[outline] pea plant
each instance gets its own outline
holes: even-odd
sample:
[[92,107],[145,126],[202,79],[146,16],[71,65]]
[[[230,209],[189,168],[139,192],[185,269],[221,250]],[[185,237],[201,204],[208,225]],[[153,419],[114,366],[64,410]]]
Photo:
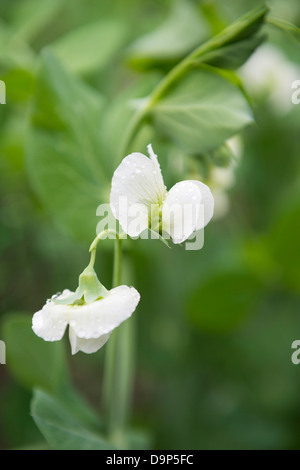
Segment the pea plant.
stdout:
[[[52,449],[124,449],[147,448],[151,444],[132,427],[130,419],[131,414],[133,382],[133,317],[143,315],[143,293],[123,280],[123,248],[129,241],[133,250],[137,239],[154,239],[164,244],[163,249],[178,245],[188,250],[199,250],[203,245],[205,227],[218,215],[219,193],[212,191],[217,172],[227,171],[238,160],[232,144],[244,128],[256,122],[250,97],[239,74],[239,69],[267,39],[266,30],[269,23],[298,35],[296,28],[268,15],[268,9],[264,5],[251,11],[231,24],[212,33],[196,18],[189,4],[176,3],[172,18],[158,30],[136,40],[128,49],[128,64],[141,72],[140,79],[107,102],[98,90],[79,78],[77,72],[93,66],[93,53],[85,49],[83,62],[78,62],[75,54],[70,54],[68,41],[43,50],[40,54],[29,113],[26,157],[30,180],[37,194],[52,216],[66,231],[86,243],[89,261],[78,277],[78,284],[73,291],[66,285],[37,308],[32,319],[33,333],[48,343],[49,356],[39,358],[45,369],[54,363],[57,371],[50,385],[34,387],[31,409],[32,418]],[[68,331],[72,356],[81,351],[91,355],[104,346],[105,356],[101,415],[84,404],[66,372],[59,343]],[[114,243],[113,277],[112,286],[102,284],[103,275],[95,266],[96,252],[110,242]],[[81,39],[90,39],[97,30],[95,25],[95,31],[81,32]],[[169,171],[166,164],[166,155],[174,156],[174,164]],[[165,172],[174,183],[168,190],[163,177]],[[108,215],[97,226],[97,215]],[[178,283],[184,274],[178,272]]]

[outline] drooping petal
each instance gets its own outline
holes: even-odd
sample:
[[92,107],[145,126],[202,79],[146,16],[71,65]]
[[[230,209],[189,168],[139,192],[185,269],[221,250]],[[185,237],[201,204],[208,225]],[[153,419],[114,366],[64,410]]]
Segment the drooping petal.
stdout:
[[[69,305],[63,305],[55,303],[54,300],[48,300],[48,301],[41,310],[37,312],[33,315],[32,324],[32,328],[35,334],[40,337],[47,341],[55,341],[59,340],[63,337],[70,315],[70,309],[73,308]],[[66,289],[62,294],[54,296],[53,295],[53,299],[63,299],[70,296],[74,293]]]
[[103,335],[109,334],[112,330],[118,326],[124,321],[132,315],[140,299],[140,295],[134,288],[123,285],[115,288],[109,291],[105,298],[88,304],[72,306],[72,313],[69,324],[72,329],[77,336],[82,339],[96,339]]
[[114,173],[112,180],[112,184],[110,198],[110,203],[113,214],[119,221],[124,231],[132,237],[137,236],[148,227],[150,213],[152,204],[161,204],[165,197],[166,191],[158,162],[153,157],[149,158],[141,153],[133,153],[124,158],[119,166]]
[[163,236],[169,234],[175,244],[184,242],[196,229],[201,200],[201,193],[197,186],[191,182],[187,181],[183,181],[174,185],[168,193],[163,205],[162,212],[162,226]]
[[78,337],[72,327],[69,327],[69,337],[71,348],[72,355],[76,354],[79,351],[81,351],[88,354],[93,353],[100,349],[108,340],[110,336],[110,333],[102,335],[98,338],[87,339]]

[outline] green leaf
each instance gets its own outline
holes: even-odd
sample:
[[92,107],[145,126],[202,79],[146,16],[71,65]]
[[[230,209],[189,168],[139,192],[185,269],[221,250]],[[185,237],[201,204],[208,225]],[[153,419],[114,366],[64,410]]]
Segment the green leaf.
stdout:
[[52,449],[57,450],[110,450],[114,449],[97,431],[96,427],[89,426],[83,421],[59,400],[40,390],[34,390],[34,394],[31,406],[31,413],[34,420],[41,432]]
[[90,241],[96,229],[96,209],[99,204],[108,201],[109,193],[109,176],[112,172],[111,164],[104,153],[99,131],[102,117],[103,100],[100,95],[63,69],[61,65],[47,50],[42,55],[30,117],[31,122],[26,148],[26,158],[29,177],[34,188],[43,203],[56,222],[72,236],[85,241]]
[[191,58],[198,63],[205,63],[220,67],[229,68],[229,69],[238,67],[244,63],[252,53],[264,40],[265,36],[257,36],[257,33],[264,23],[268,8],[264,5],[249,12],[230,25],[218,34],[201,46],[191,54]]
[[21,103],[26,102],[30,98],[32,90],[34,78],[31,72],[28,70],[16,67],[13,67],[4,72],[1,77],[3,81],[9,85],[6,90],[7,100],[8,102],[12,102]]
[[259,36],[254,36],[220,48],[216,49],[201,56],[200,62],[206,63],[213,66],[228,69],[235,69],[243,65],[244,63],[251,55],[266,39],[266,35],[261,35]]
[[53,392],[59,388],[65,374],[65,364],[63,343],[59,342],[52,343],[44,341],[33,333],[31,325],[32,316],[22,313],[8,313],[3,320],[3,338],[5,342],[7,356],[6,360],[8,369],[18,383],[29,389],[36,387]]
[[262,5],[250,11],[238,19],[213,38],[212,42],[220,46],[224,46],[238,41],[247,39],[259,31],[259,30],[264,23],[265,17],[269,9],[266,5]]
[[198,63],[204,63],[218,67],[234,69],[242,65],[260,44],[265,40],[266,35],[256,35],[264,23],[268,9],[264,6],[254,9],[237,20],[211,39],[207,40],[210,30],[206,20],[188,3],[175,3],[174,10],[166,22],[156,30],[136,41],[129,50],[130,55],[129,59],[132,66],[140,68],[152,67],[162,64],[178,62],[183,59],[193,48],[200,44],[190,55]]
[[261,284],[259,280],[249,272],[241,269],[240,270],[228,271],[218,273],[205,280],[195,291],[188,302],[188,316],[193,325],[202,331],[215,333],[229,331],[239,326],[242,321],[251,313],[253,312],[261,295]]
[[1,386],[1,428],[5,433],[5,437],[10,449],[25,445],[30,445],[34,443],[42,441],[46,447],[47,445],[29,414],[31,397],[31,391],[25,389],[18,384],[6,380],[6,386]]
[[52,217],[54,222],[58,225],[72,237],[89,243],[94,236],[97,222],[96,213],[97,206],[105,200],[100,178],[98,182],[90,176],[85,175],[82,166],[81,155],[76,148],[72,149],[72,145],[63,145],[41,132],[36,131],[28,140],[26,150],[30,180],[42,203]]
[[174,1],[169,15],[163,23],[157,28],[144,36],[138,38],[130,47],[128,51],[128,58],[130,65],[139,69],[154,67],[158,65],[165,65],[179,60],[209,36],[210,30],[206,20],[200,16],[199,11],[190,2],[184,1]]
[[157,130],[183,147],[186,152],[198,153],[218,146],[238,132],[245,126],[253,122],[252,111],[242,91],[230,81],[220,74],[208,68],[202,68],[198,70],[191,70],[159,99],[152,106],[149,113]]
[[[242,84],[234,73],[224,69],[217,69],[203,63],[206,54],[214,53],[219,49],[237,42],[246,40],[256,33],[262,25],[267,9],[266,7],[261,7],[252,11],[238,20],[223,31],[195,49],[174,66],[158,84],[147,98],[140,100],[137,109],[125,131],[121,147],[123,152],[130,148],[135,134],[139,129],[142,123],[150,116],[156,128],[164,136],[170,138],[182,146],[185,151],[198,153],[216,147],[254,120],[248,103],[242,93]],[[205,94],[200,87],[204,86]],[[203,145],[202,150],[199,146]]]
[[[124,132],[137,111],[137,105],[140,99],[151,92],[158,82],[160,78],[155,74],[148,73],[142,76],[134,83],[124,91],[120,93],[111,101],[105,110],[105,118],[102,123],[101,130],[101,137],[105,145],[107,157],[115,167],[121,162],[119,161],[127,155],[120,152],[124,151],[122,143]],[[125,149],[128,153],[138,151],[144,151],[149,141],[147,138],[143,139],[143,145],[139,146],[139,137],[138,133],[134,135],[133,141],[129,148]]]
[[300,41],[300,28],[299,28],[294,24],[282,19],[274,17],[267,17],[266,22],[275,27],[286,33],[294,39],[299,43]]
[[73,387],[69,381],[70,380],[65,380],[62,387],[55,396],[57,400],[59,400],[60,404],[79,421],[85,426],[97,432],[102,432],[104,428],[103,424],[100,418],[90,406],[82,397]]
[[35,55],[32,49],[28,45],[19,35],[13,33],[13,31],[3,23],[2,23],[0,19],[0,43],[1,51],[0,64],[6,68],[16,67],[28,70],[29,71],[33,69],[35,65],[34,61],[35,59]]
[[63,0],[51,0],[51,2],[42,2],[38,0],[26,0],[22,2],[18,2],[14,9],[11,24],[13,34],[17,34],[19,38],[21,38],[26,41],[29,41],[36,36],[39,32],[43,30],[55,16],[63,4]]
[[70,71],[81,74],[89,73],[102,67],[106,66],[111,59],[120,49],[124,41],[126,33],[126,28],[124,22],[116,19],[101,19],[73,30],[57,40],[50,47],[55,54]]

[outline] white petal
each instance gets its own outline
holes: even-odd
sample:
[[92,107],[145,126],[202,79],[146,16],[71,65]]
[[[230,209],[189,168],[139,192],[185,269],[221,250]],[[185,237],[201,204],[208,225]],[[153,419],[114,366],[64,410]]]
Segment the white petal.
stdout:
[[198,181],[190,180],[186,180],[174,185],[168,193],[163,205],[162,216],[162,226],[163,232],[169,233],[172,238],[174,243],[181,243],[190,237],[194,231],[202,229],[209,221],[213,214],[214,200],[209,188],[204,184]]
[[108,340],[110,336],[110,333],[100,336],[99,338],[87,339],[81,338],[77,336],[74,330],[70,326],[69,331],[69,338],[71,346],[71,350],[73,355],[80,351],[88,354],[93,353],[100,349]]
[[123,285],[110,290],[107,295],[103,299],[84,305],[72,306],[72,315],[69,322],[70,326],[78,337],[87,339],[98,338],[103,335],[108,334],[125,320],[131,316],[135,309],[140,299],[140,295],[134,288]]
[[137,236],[144,230],[148,228],[148,224],[151,204],[161,204],[165,197],[166,192],[162,176],[158,162],[153,157],[149,158],[140,153],[133,153],[124,158],[114,173],[112,180],[112,184],[110,198],[110,203],[113,214],[119,221],[124,231],[131,236]]
[[181,243],[184,241],[195,231],[199,215],[201,200],[201,193],[197,186],[192,181],[184,181],[174,185],[168,193],[163,205],[162,214],[162,226],[163,234],[168,233],[172,238],[174,243]]
[[35,334],[40,337],[47,341],[55,341],[59,340],[63,337],[68,321],[70,309],[71,307],[67,305],[60,305],[53,302],[49,301],[42,309],[34,314],[32,321],[32,328]]
[[193,183],[197,186],[201,193],[201,204],[203,205],[204,217],[200,217],[198,221],[196,230],[198,230],[204,228],[209,222],[212,219],[214,211],[214,199],[209,187],[203,183],[199,181],[193,180],[187,180],[192,183]]

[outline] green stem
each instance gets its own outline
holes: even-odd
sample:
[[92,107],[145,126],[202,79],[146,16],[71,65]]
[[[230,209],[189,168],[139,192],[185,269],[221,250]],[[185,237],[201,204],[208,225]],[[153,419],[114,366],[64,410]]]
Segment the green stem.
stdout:
[[93,268],[95,263],[96,255],[96,248],[95,248],[91,250],[90,251],[91,255],[90,260],[88,267],[91,268]]
[[198,50],[198,48],[190,54],[175,66],[158,84],[154,89],[148,98],[144,99],[144,103],[141,107],[133,116],[129,124],[121,144],[120,158],[124,158],[126,150],[128,150],[135,134],[143,121],[148,112],[152,107],[166,91],[182,74],[186,72],[189,66],[193,65],[193,60]]
[[[91,254],[90,261],[88,266],[89,268],[93,268],[95,263],[96,257],[96,251],[98,243],[101,240],[109,234],[113,234],[116,239],[118,236],[115,230],[109,229],[102,231],[101,233],[97,235],[90,246],[89,251]],[[119,238],[121,238],[121,235],[119,235]]]
[[[132,322],[128,321],[119,326],[112,334],[107,344],[106,357],[104,376],[104,402],[107,421],[107,430],[109,441],[118,448],[127,448],[126,435],[125,436],[130,406],[132,387],[132,363],[133,355],[132,347],[133,343],[132,336]],[[122,247],[121,240],[117,237],[115,247],[113,277],[113,288],[121,284]]]
[[101,233],[97,235],[90,246],[90,247],[89,251],[92,253],[96,250],[98,242],[108,235],[109,234],[115,235],[113,236],[115,237],[119,236],[118,235],[116,231],[112,229],[108,229],[101,232]]
[[113,287],[117,287],[121,284],[122,270],[122,244],[121,240],[117,237],[115,244],[114,258],[113,273],[113,279],[112,281]]
[[253,25],[262,20],[268,10],[266,6],[261,6],[240,18],[235,22],[226,28],[218,34],[196,48],[171,69],[163,79],[157,85],[141,107],[133,116],[129,124],[120,148],[120,159],[125,157],[125,154],[129,147],[137,130],[152,107],[183,74],[190,68],[204,63],[208,55],[214,51],[232,43],[249,28],[251,24]]

